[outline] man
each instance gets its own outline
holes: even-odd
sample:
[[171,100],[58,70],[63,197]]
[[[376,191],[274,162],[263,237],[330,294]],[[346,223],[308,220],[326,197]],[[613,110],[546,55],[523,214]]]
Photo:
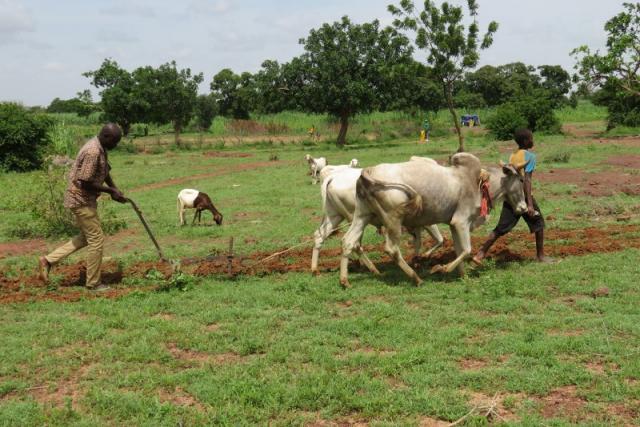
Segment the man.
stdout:
[[116,186],[110,175],[110,167],[108,160],[107,151],[116,148],[121,138],[121,130],[116,124],[110,123],[103,127],[97,137],[92,138],[81,148],[69,173],[69,182],[64,197],[64,206],[71,210],[80,232],[67,243],[45,256],[39,258],[40,277],[44,282],[48,282],[50,269],[60,261],[81,248],[88,246],[86,261],[86,287],[91,290],[99,291],[110,288],[100,283],[100,271],[103,250],[104,238],[97,212],[97,198],[101,192],[110,194],[112,199],[121,203],[125,203],[126,199],[122,193]]

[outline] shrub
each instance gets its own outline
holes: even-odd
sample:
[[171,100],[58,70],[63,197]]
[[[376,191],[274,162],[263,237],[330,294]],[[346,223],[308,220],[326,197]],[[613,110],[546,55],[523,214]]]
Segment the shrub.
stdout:
[[535,95],[522,97],[515,101],[506,103],[498,107],[494,116],[487,120],[487,126],[495,138],[499,140],[507,140],[512,138],[516,129],[521,128],[527,128],[534,132],[556,133],[560,133],[560,124],[554,113],[553,103],[544,96],[544,91]]
[[527,121],[523,114],[519,111],[515,105],[508,103],[498,107],[494,115],[488,119],[486,124],[492,135],[499,140],[508,140],[512,139],[516,129],[527,127]]
[[[72,214],[63,204],[64,193],[66,189],[68,168],[48,165],[45,169],[35,175],[33,184],[30,191],[22,200],[21,207],[31,216],[31,220],[20,224],[10,231],[13,236],[21,238],[34,237],[69,236],[75,234],[77,230]],[[112,234],[126,227],[126,222],[122,219],[117,217],[112,207],[103,201],[99,200],[99,208],[102,228],[105,234]]]
[[16,103],[0,103],[0,170],[23,171],[38,169],[42,164],[45,151],[49,144],[48,131],[53,124],[52,120],[43,114],[33,113]]

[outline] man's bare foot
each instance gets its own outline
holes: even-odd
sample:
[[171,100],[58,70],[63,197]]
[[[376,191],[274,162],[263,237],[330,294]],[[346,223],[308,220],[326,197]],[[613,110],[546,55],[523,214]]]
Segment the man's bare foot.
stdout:
[[40,257],[38,261],[39,267],[39,276],[46,285],[49,281],[49,274],[51,267],[51,265],[43,255],[42,257]]
[[554,258],[546,256],[542,256],[537,258],[537,261],[543,263],[555,263],[560,261]]

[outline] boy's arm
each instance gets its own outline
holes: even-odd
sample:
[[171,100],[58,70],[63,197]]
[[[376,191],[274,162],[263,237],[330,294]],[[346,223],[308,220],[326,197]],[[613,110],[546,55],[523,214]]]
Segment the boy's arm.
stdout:
[[524,179],[524,187],[525,197],[527,205],[527,212],[529,216],[534,216],[535,211],[533,206],[532,189],[532,172],[526,172]]

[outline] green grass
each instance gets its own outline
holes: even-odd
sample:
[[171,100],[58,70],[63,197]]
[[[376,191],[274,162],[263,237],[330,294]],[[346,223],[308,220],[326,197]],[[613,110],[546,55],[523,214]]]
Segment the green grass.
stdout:
[[[313,277],[305,273],[275,274],[262,277],[186,277],[183,287],[161,292],[149,291],[149,285],[168,284],[152,273],[143,279],[125,278],[123,285],[135,291],[115,300],[101,298],[68,303],[45,301],[0,306],[0,425],[303,425],[323,420],[338,423],[368,422],[372,425],[418,425],[427,418],[453,422],[470,412],[484,395],[486,403],[495,396],[508,413],[507,425],[614,425],[639,423],[640,395],[640,310],[638,249],[567,258],[557,265],[539,265],[533,262],[489,263],[464,277],[424,274],[425,286],[417,288],[394,266],[384,265],[381,277],[359,272],[351,273],[352,289],[340,289],[336,271]],[[332,164],[346,163],[354,156],[365,166],[421,155],[444,160],[457,149],[457,140],[447,134],[419,146],[410,137],[355,144],[342,151],[325,142],[315,146],[267,144],[244,149],[253,157],[210,157],[195,149],[140,155],[118,150],[110,155],[115,180],[127,195],[137,201],[169,258],[195,257],[225,251],[228,238],[234,236],[237,253],[272,252],[310,239],[321,215],[319,187],[311,185],[303,157],[306,152],[325,155]],[[620,194],[600,199],[576,195],[575,186],[534,181],[534,193],[544,213],[557,219],[548,222],[549,230],[614,226],[617,214],[637,212],[637,197]],[[608,156],[634,154],[638,148],[623,144],[573,144],[568,157],[565,136],[535,136],[540,172],[561,168],[597,169]],[[106,202],[130,226],[124,239],[107,238],[107,255],[123,266],[156,258],[155,252],[129,206]],[[176,192],[188,186],[208,192],[225,217],[224,226],[177,227]],[[21,210],[20,194],[33,186],[34,174],[0,174],[0,242],[15,242],[9,230],[29,217]],[[512,146],[468,131],[467,148],[488,163],[496,163]],[[35,253],[0,258],[0,272],[9,277],[33,273]],[[402,114],[360,117],[358,126],[369,129],[386,117],[390,122],[404,120]],[[544,402],[561,389],[576,406]],[[488,425],[488,419],[476,411],[463,425]],[[534,245],[533,238],[509,244],[513,251]],[[497,220],[497,214],[474,236],[485,236]],[[372,229],[366,233],[364,244],[381,244]],[[593,298],[593,290],[607,286],[609,296]],[[324,247],[337,248],[341,239],[333,237]],[[51,249],[63,239],[51,239],[46,245]],[[83,253],[71,257],[70,262],[81,262]],[[640,220],[635,216],[628,223],[637,228]],[[268,161],[276,153],[279,161]]]
[[607,108],[602,106],[597,106],[587,100],[579,100],[577,109],[568,106],[564,107],[556,112],[556,114],[561,123],[575,122],[579,123],[582,122],[605,121],[607,116]]

